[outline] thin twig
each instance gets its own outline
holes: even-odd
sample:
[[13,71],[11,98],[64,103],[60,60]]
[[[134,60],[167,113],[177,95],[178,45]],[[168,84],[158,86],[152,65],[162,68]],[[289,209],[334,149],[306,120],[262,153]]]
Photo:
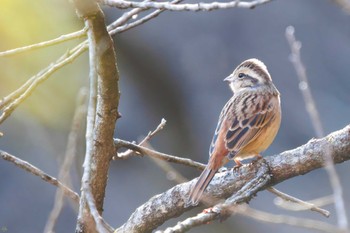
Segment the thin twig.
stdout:
[[79,195],[68,187],[55,178],[47,174],[38,168],[29,163],[14,156],[4,151],[0,150],[0,156],[5,160],[11,162],[17,166],[18,167],[25,170],[30,173],[39,177],[43,180],[59,188],[63,191],[65,195],[72,199],[75,203],[79,203]]
[[[315,129],[318,136],[323,136],[323,131],[322,126],[317,109],[310,90],[307,79],[305,68],[301,61],[300,54],[301,43],[297,41],[294,35],[294,27],[290,26],[286,28],[286,37],[290,45],[291,49],[291,60],[296,70],[301,83],[301,88],[307,108],[309,114],[312,120]],[[323,143],[325,143],[324,147],[327,153],[324,153],[325,167],[329,177],[333,192],[335,207],[337,214],[338,223],[338,227],[344,230],[348,230],[348,223],[346,210],[343,197],[343,192],[341,184],[338,176],[336,172],[333,159],[331,155],[332,149],[327,141]]]
[[237,208],[236,213],[242,215],[261,221],[269,223],[282,224],[305,228],[308,229],[317,230],[323,232],[333,233],[342,232],[339,228],[338,230],[337,227],[322,221],[312,220],[313,219],[298,218],[291,216],[280,215],[272,214],[267,212],[256,210],[251,208],[247,205],[242,205]]
[[[274,200],[274,204],[279,207],[282,208],[287,209],[285,210],[298,211],[308,210],[310,209],[306,206],[300,205],[301,204],[291,202],[281,198],[282,197],[276,197]],[[329,195],[329,196],[322,197],[311,200],[308,200],[307,202],[319,207],[329,205],[334,203],[334,200],[333,195]]]
[[[137,145],[142,146],[144,145],[144,143],[148,142],[151,138],[163,129],[166,124],[166,120],[163,118],[160,123],[155,130],[149,132],[147,136]],[[134,152],[136,151],[132,150],[129,149],[124,152],[117,153],[117,155],[115,156],[113,156],[113,160],[121,159],[125,159],[131,156],[136,153],[139,154],[139,152]]]
[[63,35],[51,40],[45,41],[30,45],[0,52],[0,57],[4,57],[13,55],[18,54],[29,51],[50,46],[61,43],[71,40],[81,38],[86,36],[86,28],[83,29],[78,31]]
[[41,83],[49,78],[51,74],[52,74],[64,66],[74,61],[74,59],[78,57],[86,48],[87,47],[82,45],[72,54],[68,53],[62,57],[66,57],[63,59],[59,59],[60,61],[52,65],[48,68],[46,72],[39,76],[35,76],[35,79],[34,79],[24,87],[19,88],[22,90],[17,94],[21,94],[17,98],[13,99],[4,109],[1,115],[0,116],[0,124],[10,116],[11,114],[18,106],[20,104],[29,96],[30,96],[37,86]]
[[[79,133],[82,127],[83,120],[86,116],[87,102],[87,92],[86,88],[81,88],[78,94],[77,100],[77,104],[75,112],[73,118],[71,129],[68,138],[67,146],[65,156],[59,173],[58,178],[67,184],[69,179],[69,172],[74,158],[76,154],[78,145]],[[54,232],[54,227],[63,207],[64,199],[63,193],[60,189],[56,191],[54,206],[50,213],[48,220],[46,224],[44,232]]]
[[208,11],[222,9],[227,9],[236,7],[239,8],[246,8],[251,9],[256,7],[267,3],[273,0],[257,0],[249,2],[233,0],[233,1],[223,3],[223,2],[202,3],[186,4],[180,4],[176,5],[169,2],[138,2],[122,0],[102,0],[103,3],[110,6],[115,7],[122,9],[131,8],[136,8],[148,9],[152,8],[157,9],[163,9],[173,11]]
[[289,43],[291,51],[290,60],[294,66],[296,72],[299,79],[299,88],[302,93],[306,107],[308,113],[311,118],[311,122],[316,132],[317,137],[324,137],[324,132],[318,111],[313,97],[310,89],[305,67],[302,62],[300,56],[301,42],[296,40],[294,33],[294,27],[290,26],[286,28],[286,37]]
[[312,211],[318,212],[326,217],[328,217],[330,216],[330,212],[317,206],[313,204],[299,199],[287,194],[282,192],[278,190],[273,187],[268,187],[267,190],[279,197],[286,201],[288,201],[296,203],[302,206],[307,210],[308,209]]
[[[168,179],[173,180],[177,183],[182,183],[188,181],[185,177],[184,177],[172,167],[169,163],[164,161],[164,160],[153,158],[155,157],[149,156],[151,160],[165,172],[168,178]],[[145,146],[145,148],[151,148],[150,144],[148,143],[152,137],[153,137],[158,133],[164,128],[166,124],[166,120],[163,118],[158,126],[154,130],[149,132],[147,136],[137,145],[140,146]],[[124,152],[118,153],[117,154],[117,155],[112,157],[114,160],[119,159],[125,159],[135,154],[140,155],[140,152],[135,151],[130,149],[129,149]]]
[[204,164],[197,162],[187,158],[183,158],[163,153],[152,150],[145,147],[141,146],[135,144],[124,140],[118,139],[114,139],[114,142],[117,149],[121,148],[122,147],[130,149],[138,152],[141,154],[150,156],[159,159],[170,162],[184,165],[195,168],[201,170],[203,170],[205,166]]
[[[129,20],[135,16],[136,16],[140,13],[144,11],[145,11],[145,9],[139,8],[135,8],[131,10],[127,12],[126,12],[120,17],[116,20],[110,24],[108,25],[107,29],[109,32],[114,29],[121,26],[122,25],[126,24],[128,20]],[[145,0],[145,2],[151,1],[149,0]]]
[[[117,23],[113,23],[108,26],[108,28],[110,35],[114,35],[128,30],[140,25],[156,17],[166,10],[164,9],[158,9],[154,11],[138,20],[134,21],[134,22],[122,25],[122,26],[117,24]],[[184,0],[174,0],[170,2],[172,4],[176,4],[181,2]],[[137,11],[143,11],[147,9],[138,8],[136,9],[140,9]],[[132,15],[131,14],[127,16],[130,18],[134,15],[138,14],[136,13]],[[119,19],[116,21],[114,22],[117,22]]]

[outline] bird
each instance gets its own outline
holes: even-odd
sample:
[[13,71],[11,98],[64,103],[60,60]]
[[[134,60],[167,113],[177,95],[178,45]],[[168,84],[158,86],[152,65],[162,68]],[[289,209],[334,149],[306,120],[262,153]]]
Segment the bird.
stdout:
[[230,75],[223,80],[228,83],[233,95],[224,106],[220,114],[216,129],[213,136],[209,151],[209,159],[208,163],[190,192],[189,197],[190,204],[194,206],[198,205],[204,191],[218,170],[230,160],[234,160],[236,164],[235,169],[243,165],[241,161],[246,159],[253,158],[259,159],[263,157],[259,154],[268,148],[273,141],[279,129],[281,121],[281,111],[280,94],[273,82],[265,64],[261,61],[255,58],[251,58],[238,65]]

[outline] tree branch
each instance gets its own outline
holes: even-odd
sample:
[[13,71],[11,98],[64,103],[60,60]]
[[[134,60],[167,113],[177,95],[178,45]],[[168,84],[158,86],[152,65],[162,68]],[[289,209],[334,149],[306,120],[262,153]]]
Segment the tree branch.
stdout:
[[273,0],[257,0],[249,2],[241,1],[233,0],[235,1],[225,2],[199,3],[189,4],[175,4],[168,2],[137,2],[122,0],[101,0],[102,3],[110,6],[115,7],[122,9],[131,8],[136,8],[149,9],[151,8],[163,10],[178,11],[209,11],[221,9],[238,8],[245,8],[252,9],[258,6],[268,3]]
[[[268,187],[282,182],[293,177],[305,174],[316,169],[323,167],[325,163],[324,157],[325,147],[331,148],[330,152],[335,163],[341,163],[350,159],[350,124],[341,130],[334,132],[323,138],[319,139],[313,139],[304,145],[292,150],[283,152],[277,155],[266,157],[265,162],[269,167],[267,176],[272,177],[267,184],[263,188],[251,193],[248,199],[240,201],[248,201],[258,192]],[[156,195],[135,210],[126,223],[117,229],[116,232],[150,232],[162,224],[169,219],[176,217],[193,208],[186,205],[189,193],[196,180],[196,179],[176,186],[163,193]],[[255,177],[260,170],[258,166],[254,165],[245,165],[236,172],[228,171],[216,174],[204,195],[207,197],[212,196],[219,199],[226,198],[242,189],[243,186]]]
[[[73,0],[78,14],[83,19],[88,30],[89,55],[90,63],[90,96],[88,110],[86,141],[86,153],[83,167],[84,171],[82,179],[82,191],[76,232],[109,232],[113,229],[105,222],[101,216],[103,211],[103,205],[110,161],[115,152],[113,137],[116,121],[118,116],[119,92],[119,77],[113,41],[109,34],[105,25],[104,14],[98,5],[95,0]],[[95,85],[97,79],[97,86]]]
[[68,187],[55,178],[47,174],[38,168],[29,163],[14,156],[4,151],[0,150],[0,156],[5,160],[11,162],[17,166],[39,177],[43,180],[61,189],[65,195],[71,198],[75,203],[79,203],[79,195]]

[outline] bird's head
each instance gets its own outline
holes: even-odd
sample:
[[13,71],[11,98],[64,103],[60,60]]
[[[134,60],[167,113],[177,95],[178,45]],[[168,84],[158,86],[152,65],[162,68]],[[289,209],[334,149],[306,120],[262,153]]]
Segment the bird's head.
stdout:
[[235,93],[244,89],[249,89],[261,87],[269,85],[272,81],[271,77],[264,63],[257,59],[253,58],[244,61],[235,69],[231,75],[223,80],[229,82],[229,85],[232,91]]

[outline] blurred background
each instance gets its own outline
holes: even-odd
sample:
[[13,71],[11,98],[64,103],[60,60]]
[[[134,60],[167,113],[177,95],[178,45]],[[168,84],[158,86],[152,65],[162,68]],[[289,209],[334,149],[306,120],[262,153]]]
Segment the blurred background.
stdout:
[[[263,155],[269,156],[301,145],[316,136],[298,86],[299,82],[293,67],[289,60],[290,49],[285,37],[285,28],[290,25],[295,26],[297,39],[302,42],[301,57],[306,67],[310,85],[326,135],[349,124],[350,82],[350,16],[331,1],[302,0],[290,1],[277,0],[252,10],[234,9],[206,12],[166,12],[147,23],[114,37],[120,74],[120,110],[122,117],[117,123],[115,136],[127,140],[139,140],[160,123],[161,118],[167,119],[167,125],[151,142],[152,147],[160,151],[206,163],[208,158],[208,148],[222,107],[232,94],[224,80],[242,60],[254,57],[262,60],[267,66],[277,87],[281,93],[283,118],[281,128],[274,143]],[[76,96],[80,87],[88,85],[88,61],[86,53],[72,64],[65,67],[40,86],[12,115],[0,128],[4,135],[0,140],[0,148],[29,162],[56,177],[65,152],[66,142],[74,112]],[[6,50],[50,39],[81,29],[84,25],[76,16],[72,5],[65,1],[49,1],[39,0],[29,3],[22,0],[3,0],[0,10],[0,30],[1,36],[0,51]],[[53,205],[56,188],[4,160],[0,160],[0,229],[10,232],[42,232]],[[175,182],[147,157],[134,157],[127,160],[112,162],[105,201],[104,217],[114,228],[124,223],[136,208],[153,196],[174,186]],[[14,56],[0,58],[0,98],[6,96],[78,42],[73,41],[66,43]],[[326,196],[333,192],[325,169],[319,169],[306,175],[294,178],[277,185],[278,189],[305,200]],[[243,216],[234,216],[222,223],[215,223],[194,229],[190,232],[268,232],[303,233],[311,230],[282,225],[263,223]],[[275,196],[264,190],[250,202],[250,206],[267,212],[314,219],[333,224],[337,224],[337,217],[332,204],[326,207],[331,213],[331,217],[327,219],[312,211],[293,212],[280,209],[274,205]],[[74,232],[77,215],[67,201],[56,226],[56,232]],[[348,162],[335,166],[343,184],[346,209],[350,210],[350,184],[346,181],[350,174]],[[72,175],[74,188],[78,193],[83,151],[78,156]],[[189,179],[198,176],[200,172],[190,168],[173,165],[181,174]],[[107,22],[112,22],[125,11],[105,7]],[[163,225],[162,229],[202,210],[198,208]]]

